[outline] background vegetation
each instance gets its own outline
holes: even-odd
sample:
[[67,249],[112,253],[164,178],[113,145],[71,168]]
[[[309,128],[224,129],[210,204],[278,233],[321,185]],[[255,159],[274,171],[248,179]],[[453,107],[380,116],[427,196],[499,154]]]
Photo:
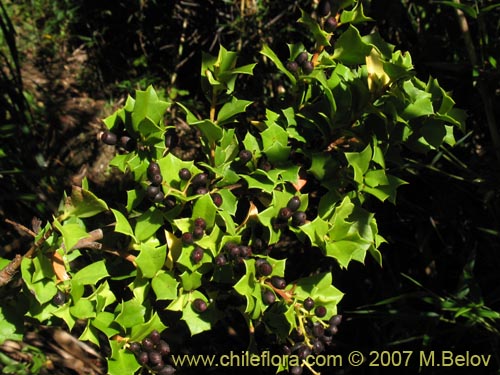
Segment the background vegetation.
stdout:
[[[383,270],[370,260],[364,265],[351,264],[348,271],[335,270],[336,286],[347,294],[341,305],[344,320],[337,338],[338,351],[347,353],[351,350],[451,350],[457,352],[493,353],[496,366],[490,373],[496,373],[499,364],[500,260],[500,183],[499,179],[500,139],[498,134],[500,75],[497,64],[500,58],[500,8],[495,1],[465,0],[461,2],[412,0],[365,0],[365,13],[376,20],[363,25],[364,31],[378,30],[387,41],[411,53],[418,76],[425,80],[430,75],[438,79],[442,87],[452,92],[458,106],[468,113],[467,130],[454,148],[443,148],[437,155],[407,159],[409,185],[400,188],[396,204],[377,203],[379,230],[389,242],[382,247]],[[300,17],[300,8],[311,9],[311,0],[288,1],[256,0],[157,1],[153,0],[103,2],[99,1],[39,0],[13,2],[2,0],[1,4],[0,147],[0,256],[11,258],[27,250],[30,241],[4,220],[8,219],[28,225],[34,215],[47,220],[57,207],[63,192],[86,176],[100,195],[108,201],[116,199],[117,184],[127,184],[105,170],[113,153],[97,141],[96,135],[104,127],[99,120],[121,105],[126,95],[154,83],[164,97],[183,97],[201,112],[208,112],[199,87],[201,52],[216,53],[219,44],[240,53],[240,61],[251,64],[264,44],[269,44],[282,58],[286,58],[286,43],[303,41],[304,30],[295,21]],[[260,98],[265,103],[278,102],[287,83],[271,80],[260,72],[258,65],[251,80],[244,77],[239,88],[249,100]],[[170,123],[176,125],[181,140],[178,147],[180,153],[196,154],[199,148],[195,135],[173,109],[168,115]],[[252,110],[258,116],[262,109],[255,106]]]

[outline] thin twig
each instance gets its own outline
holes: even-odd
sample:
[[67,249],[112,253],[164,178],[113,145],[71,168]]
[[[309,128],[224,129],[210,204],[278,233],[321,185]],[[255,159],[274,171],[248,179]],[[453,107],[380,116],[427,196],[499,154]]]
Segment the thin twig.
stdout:
[[6,222],[10,224],[20,231],[24,232],[28,234],[33,237],[36,237],[36,233],[34,232],[30,229],[21,224],[20,224],[9,219],[5,219],[5,223]]

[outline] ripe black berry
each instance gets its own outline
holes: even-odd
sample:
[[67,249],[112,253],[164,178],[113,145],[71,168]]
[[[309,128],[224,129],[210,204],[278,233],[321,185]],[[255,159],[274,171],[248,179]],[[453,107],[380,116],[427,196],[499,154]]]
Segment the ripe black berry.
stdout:
[[182,234],[181,239],[184,245],[188,245],[193,244],[193,235],[191,233],[187,232],[186,232]]
[[192,304],[193,309],[199,313],[202,313],[207,310],[207,305],[205,301],[199,298],[198,298],[194,300]]
[[213,193],[211,196],[214,203],[217,207],[220,207],[222,205],[223,201],[222,196],[218,193]]
[[290,374],[293,375],[302,375],[303,371],[303,367],[299,366],[292,366],[290,369]]
[[149,360],[149,356],[147,352],[140,352],[137,358],[138,362],[142,365],[146,365],[147,364]]
[[338,326],[334,325],[330,325],[326,330],[326,333],[331,336],[337,334],[338,330]]
[[157,375],[172,375],[175,373],[176,369],[170,365],[167,364],[161,369],[157,372]]
[[336,326],[340,324],[342,320],[342,315],[335,315],[330,318],[329,323],[330,325],[334,325]]
[[259,161],[258,167],[264,171],[270,171],[272,168],[272,164],[270,162],[263,158],[262,157]]
[[271,283],[275,288],[280,289],[284,289],[286,286],[286,280],[283,278],[276,276],[272,276],[271,279]]
[[273,269],[271,264],[265,260],[261,261],[263,262],[258,262],[260,263],[255,265],[257,265],[257,270],[258,274],[263,276],[267,276],[271,274]]
[[167,208],[171,208],[175,207],[177,202],[176,201],[175,197],[171,196],[167,196],[165,200],[165,205]]
[[159,344],[159,343],[161,339],[160,333],[156,330],[153,330],[149,335],[150,338],[155,345]]
[[288,220],[292,215],[292,211],[290,208],[286,207],[282,208],[281,208],[279,212],[278,217],[283,220]]
[[324,332],[325,330],[322,324],[318,322],[316,322],[313,326],[312,330],[312,334],[316,337],[320,337],[324,335]]
[[161,203],[163,201],[164,197],[164,193],[160,191],[160,192],[157,193],[153,199],[153,202],[156,203]]
[[204,195],[208,193],[208,189],[205,187],[201,186],[196,189],[196,195]]
[[179,170],[179,178],[182,180],[186,181],[190,179],[191,177],[191,173],[187,168],[183,168]]
[[160,192],[160,187],[158,186],[153,185],[149,185],[147,188],[146,193],[147,191],[147,196],[152,199]]
[[240,249],[240,247],[234,244],[233,245],[233,246],[228,247],[229,251],[229,255],[230,255],[232,259],[234,259],[238,258],[241,254]]
[[122,136],[120,139],[120,144],[124,149],[128,151],[132,151],[136,148],[136,144],[135,140],[128,136]]
[[247,246],[240,246],[240,256],[244,258],[248,258],[252,253],[251,248]]
[[312,62],[310,61],[306,61],[301,65],[303,73],[307,75],[311,73],[314,69],[314,66]]
[[292,73],[296,73],[298,70],[299,65],[298,65],[296,61],[288,61],[286,64],[286,69]]
[[208,181],[208,174],[204,173],[199,173],[195,175],[192,180],[192,184],[195,186],[200,186],[205,185]]
[[326,19],[324,26],[324,30],[329,33],[335,31],[337,27],[337,21],[335,17],[331,16]]
[[248,150],[241,150],[239,153],[240,162],[244,164],[245,164],[251,160],[253,155],[252,156],[252,152]]
[[328,15],[330,13],[331,9],[330,1],[328,0],[321,0],[318,6],[317,11],[317,12],[320,17],[324,17]]
[[292,216],[292,224],[295,226],[300,226],[304,224],[307,218],[305,212],[301,211],[296,211]]
[[302,65],[308,58],[308,53],[306,51],[302,51],[296,58],[295,61],[298,65]]
[[152,351],[148,353],[149,361],[152,365],[158,365],[161,361],[162,363],[162,355],[157,351]]
[[198,240],[202,238],[204,234],[204,232],[203,228],[199,227],[195,227],[192,234],[194,239]]
[[194,221],[194,226],[197,227],[202,228],[200,229],[205,230],[207,225],[205,219],[201,218],[196,218]]
[[154,349],[154,344],[152,340],[148,337],[147,337],[142,340],[142,348],[148,352]]
[[103,132],[101,135],[101,141],[106,144],[109,145],[116,145],[117,141],[117,135],[111,132]]
[[293,212],[297,211],[301,204],[299,197],[295,196],[289,200],[287,204],[287,208],[288,208]]
[[192,251],[191,256],[191,260],[196,264],[200,262],[202,260],[204,253],[203,249],[199,247],[197,247]]
[[324,317],[326,315],[327,309],[323,306],[317,306],[314,311],[315,315],[320,318]]
[[304,301],[304,309],[308,310],[306,311],[311,311],[313,309],[314,305],[314,301],[311,297],[307,297]]
[[301,359],[306,359],[310,354],[311,356],[311,349],[306,345],[301,345],[297,351],[297,356]]
[[262,298],[264,303],[267,305],[269,305],[275,302],[276,301],[276,297],[274,293],[272,291],[268,290],[266,290],[263,294]]
[[66,294],[59,290],[53,298],[52,301],[55,305],[63,305],[66,301]]
[[157,347],[158,350],[161,355],[166,355],[170,353],[170,348],[169,344],[165,341],[161,339]]
[[154,175],[159,174],[161,173],[160,168],[158,163],[154,162],[150,162],[150,163],[147,170],[148,176],[150,177]]
[[315,354],[319,354],[323,352],[325,349],[324,343],[318,339],[315,339],[312,344],[313,345],[312,349]]
[[129,347],[129,350],[134,353],[138,354],[139,353],[141,349],[141,345],[137,342],[132,342]]
[[153,185],[157,185],[157,186],[161,184],[163,180],[163,178],[161,174],[155,174],[151,176],[150,175],[150,180]]
[[224,254],[220,254],[215,257],[215,262],[217,266],[222,266],[226,264],[227,262],[227,260]]

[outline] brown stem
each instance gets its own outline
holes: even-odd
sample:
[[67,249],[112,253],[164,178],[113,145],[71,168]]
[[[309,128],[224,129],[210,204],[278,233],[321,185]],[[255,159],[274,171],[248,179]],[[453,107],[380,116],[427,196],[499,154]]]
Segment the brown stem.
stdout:
[[36,235],[36,233],[31,230],[23,225],[13,221],[9,219],[5,219],[5,223],[6,222],[12,225],[17,229],[30,235],[30,236],[35,237]]

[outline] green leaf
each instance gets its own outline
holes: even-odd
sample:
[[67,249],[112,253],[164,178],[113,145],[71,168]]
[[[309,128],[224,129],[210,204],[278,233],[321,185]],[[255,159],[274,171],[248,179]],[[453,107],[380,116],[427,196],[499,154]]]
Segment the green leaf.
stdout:
[[164,222],[162,212],[158,209],[154,207],[150,207],[150,208],[137,218],[137,222],[135,228],[135,237],[139,242],[143,242],[149,238],[162,226]]
[[56,220],[54,220],[53,224],[63,236],[63,240],[65,247],[66,251],[70,251],[77,243],[81,239],[89,237],[89,235],[85,229],[83,228],[81,224],[71,223],[66,223],[62,225]]
[[130,337],[131,341],[140,341],[147,336],[148,336],[151,331],[156,330],[159,332],[165,331],[166,327],[161,320],[157,313],[158,312],[154,312],[153,316],[146,322],[136,325],[132,327]]
[[85,267],[79,271],[74,275],[72,279],[73,281],[82,285],[94,285],[100,280],[104,278],[109,276],[104,259],[90,264]]
[[474,19],[476,19],[478,15],[475,8],[469,5],[455,2],[453,1],[447,1],[431,0],[431,3],[436,4],[440,4],[458,9],[462,10],[463,12],[469,16]]
[[[146,119],[154,125],[159,124],[163,117],[165,112],[169,105],[169,103],[164,101],[159,100],[158,96],[152,86],[150,86],[144,91],[137,90],[134,108],[132,114],[132,125],[134,130],[139,131],[142,123]],[[149,129],[145,135],[149,133]]]
[[363,64],[365,63],[365,59],[370,53],[372,46],[364,42],[362,39],[358,29],[351,25],[349,25],[348,29],[342,34],[336,42],[333,58],[334,59],[338,60],[344,64],[350,65]]
[[166,258],[166,245],[156,247],[151,245],[147,243],[140,243],[140,252],[136,259],[136,261],[138,268],[141,272],[142,276],[146,278],[153,278],[160,269],[164,266]]
[[264,45],[261,51],[260,52],[261,54],[267,57],[275,64],[277,68],[287,76],[293,85],[297,84],[296,83],[296,79],[293,74],[289,72],[278,57],[274,52],[268,45]]
[[115,313],[118,313],[116,317],[116,321],[119,325],[125,329],[133,327],[140,324],[144,323],[144,316],[147,309],[135,298],[121,303],[116,307]]
[[116,340],[110,340],[111,349],[112,349],[112,357],[107,359],[108,373],[110,375],[116,375],[133,374],[142,367],[137,361],[134,354],[129,350],[124,348],[123,343]]
[[158,300],[174,300],[177,296],[177,291],[179,283],[171,273],[163,270],[160,270],[153,278],[151,282],[152,288]]
[[69,312],[70,310],[71,315],[78,319],[85,319],[92,318],[96,316],[96,313],[94,303],[93,303],[87,299],[83,298],[77,301],[74,305],[70,307]]
[[71,196],[65,203],[65,210],[64,217],[73,216],[81,218],[86,218],[94,216],[108,209],[106,202],[98,198],[91,192],[87,190],[81,188],[77,186],[72,186],[72,192]]
[[342,24],[351,23],[353,24],[366,22],[369,21],[375,21],[370,17],[365,16],[363,8],[363,3],[360,1],[358,1],[353,9],[349,11],[350,10],[344,10],[341,14],[340,21]]
[[367,145],[363,151],[355,153],[345,153],[345,156],[349,164],[354,170],[354,179],[358,184],[362,184],[364,175],[367,171],[369,167],[372,156],[372,149],[370,145]]
[[250,101],[237,99],[237,98],[233,96],[230,102],[225,103],[218,112],[217,121],[218,124],[221,125],[229,120],[236,115],[245,111],[248,106],[253,102]]
[[309,29],[313,35],[315,40],[318,45],[326,46],[330,46],[330,34],[324,31],[319,24],[317,20],[313,19],[308,11],[301,9],[301,18],[297,21],[305,24]]
[[114,209],[111,209],[116,221],[115,230],[115,232],[121,233],[130,236],[136,241],[137,241],[134,234],[133,230],[129,222],[125,216],[119,211]]
[[193,220],[197,218],[201,218],[205,219],[207,225],[207,229],[212,228],[215,222],[217,208],[214,203],[210,195],[206,194],[197,199],[195,203],[194,203],[192,216]]
[[190,291],[196,289],[202,285],[201,279],[203,275],[200,272],[196,271],[192,272],[186,271],[179,276],[181,278],[182,288],[186,291]]
[[[194,335],[211,329],[214,321],[215,323],[215,312],[213,308],[211,308],[209,303],[204,295],[196,290],[188,294],[190,295],[186,300],[187,303],[183,309],[183,314],[181,319],[185,321],[192,335]],[[192,307],[192,301],[199,298],[203,300],[210,306],[207,310],[202,313],[196,312]]]

